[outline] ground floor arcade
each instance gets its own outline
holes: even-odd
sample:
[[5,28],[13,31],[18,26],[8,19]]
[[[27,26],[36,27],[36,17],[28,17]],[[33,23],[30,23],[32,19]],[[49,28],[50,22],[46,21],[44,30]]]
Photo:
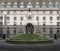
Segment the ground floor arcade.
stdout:
[[34,25],[30,23],[29,23],[25,25],[13,26],[12,25],[6,26],[7,25],[0,27],[0,37],[2,37],[4,39],[10,36],[12,36],[22,34],[41,34],[45,36],[47,36],[54,37],[55,33],[57,36],[60,36],[60,28],[54,25],[52,26],[47,25],[47,26],[38,25]]

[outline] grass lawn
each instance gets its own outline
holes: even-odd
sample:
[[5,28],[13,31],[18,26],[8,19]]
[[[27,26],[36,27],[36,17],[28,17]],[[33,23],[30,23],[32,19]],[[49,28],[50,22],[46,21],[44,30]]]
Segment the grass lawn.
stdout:
[[36,34],[23,34],[21,35],[20,35],[10,38],[7,39],[7,42],[18,44],[23,43],[51,43],[53,41],[43,36],[40,36]]

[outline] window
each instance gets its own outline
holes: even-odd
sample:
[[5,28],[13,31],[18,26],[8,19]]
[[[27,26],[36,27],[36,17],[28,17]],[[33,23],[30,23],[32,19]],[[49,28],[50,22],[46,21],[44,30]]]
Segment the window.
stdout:
[[45,28],[44,30],[43,28],[43,32],[46,32]]
[[53,32],[52,28],[51,30],[50,28],[50,34],[54,33]]
[[14,34],[16,34],[16,30],[14,28]]
[[46,26],[46,22],[43,22],[43,26]]
[[53,26],[53,22],[50,22],[50,26]]
[[11,28],[6,28],[9,29]]
[[3,34],[3,28],[0,28],[0,34]]
[[57,30],[57,34],[59,34],[60,30]]
[[1,28],[0,33],[1,34],[3,34],[3,30]]
[[16,34],[16,28],[14,28],[14,34]]
[[52,29],[54,28],[49,28]]
[[0,16],[0,20],[3,20],[3,18],[4,17]]
[[3,13],[3,11],[0,12]]
[[43,20],[46,20],[46,17],[43,17]]
[[6,2],[2,2],[1,5],[2,8],[4,8],[6,4],[4,3]]
[[36,8],[40,8],[40,6],[39,2],[36,2],[35,7]]
[[60,29],[60,28],[56,28],[56,29]]
[[15,20],[18,18],[14,17],[14,21]]
[[42,4],[42,8],[46,8],[47,7],[45,1],[43,1]]
[[6,22],[8,26],[10,23],[9,21]]
[[60,22],[57,22],[57,26],[59,26]]
[[26,6],[28,7],[26,8],[32,8],[34,6],[30,4]]
[[24,2],[21,2],[20,4],[20,8],[24,8]]
[[57,18],[58,21],[60,18],[58,17]]
[[59,3],[57,1],[55,4],[55,8],[58,8],[59,7]]
[[10,30],[8,28],[7,33],[8,34],[10,34]]
[[20,22],[20,25],[22,25],[22,22]]
[[43,32],[46,32],[46,28],[43,28]]
[[33,6],[31,2],[28,2],[27,7],[28,8],[32,8]]
[[8,8],[10,8],[12,5],[11,1],[10,3],[9,1],[6,6]]
[[16,29],[15,27],[14,29]]
[[36,17],[36,20],[39,20],[39,17]]
[[28,20],[31,20],[31,17],[29,15]]
[[0,22],[1,27],[3,24],[3,22]]
[[3,28],[0,28],[1,31]]
[[21,17],[21,20],[23,20],[23,17]]
[[53,20],[53,17],[50,17],[50,20]]
[[17,8],[18,7],[17,2],[14,2],[13,5],[14,8]]
[[4,30],[0,30],[0,37],[2,37],[3,31]]
[[48,5],[49,8],[53,8],[53,3],[51,2],[49,2]]
[[7,17],[7,20],[11,19],[9,18],[11,17]]

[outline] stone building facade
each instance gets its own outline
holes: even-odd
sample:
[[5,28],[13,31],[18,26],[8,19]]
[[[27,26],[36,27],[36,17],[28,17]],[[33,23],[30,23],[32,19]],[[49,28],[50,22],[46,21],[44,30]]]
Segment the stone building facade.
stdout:
[[39,1],[35,0],[34,1],[33,3],[33,0],[25,0],[27,1],[23,0],[24,1],[20,0],[13,0],[7,1],[9,0],[2,0],[4,1],[0,0],[1,1],[0,4],[0,37],[4,38],[15,35],[22,34],[42,34],[46,36],[52,36],[56,34],[59,36],[60,34],[60,1],[58,0],[51,0],[53,1],[49,0],[48,1],[46,0],[37,0]]

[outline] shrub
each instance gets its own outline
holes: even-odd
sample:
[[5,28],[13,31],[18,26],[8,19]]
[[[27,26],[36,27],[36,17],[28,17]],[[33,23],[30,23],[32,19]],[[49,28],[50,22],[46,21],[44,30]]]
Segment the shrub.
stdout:
[[29,43],[27,44],[36,43],[52,43],[53,41],[43,36],[40,36],[36,34],[21,34],[23,35],[19,35],[17,36],[12,38],[8,38],[7,41],[7,42],[12,43],[18,44],[23,43]]

